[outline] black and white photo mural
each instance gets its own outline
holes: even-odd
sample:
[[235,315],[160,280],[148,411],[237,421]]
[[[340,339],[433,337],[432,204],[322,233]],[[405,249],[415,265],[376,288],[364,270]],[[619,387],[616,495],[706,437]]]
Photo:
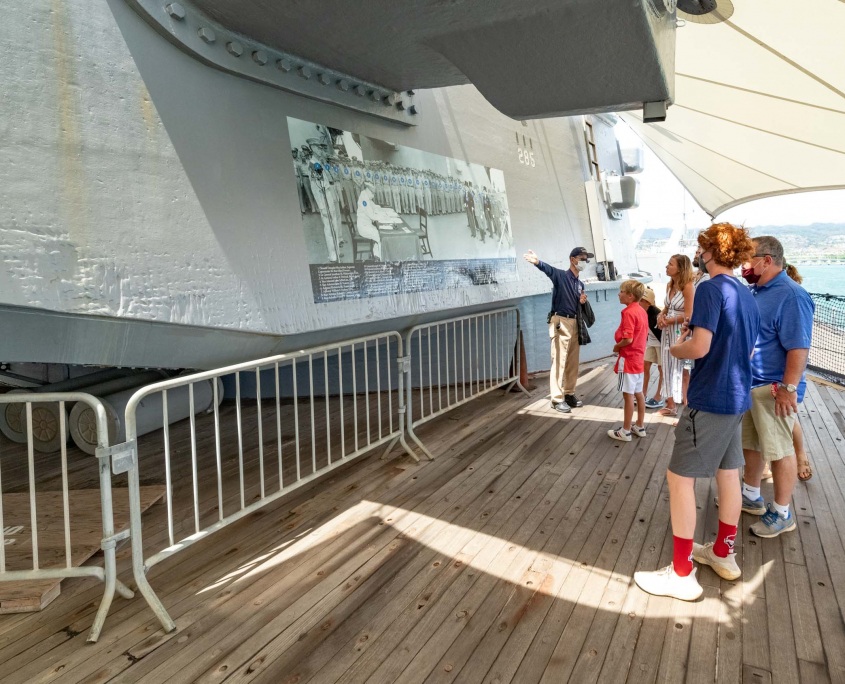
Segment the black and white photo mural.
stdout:
[[476,285],[488,285],[518,279],[503,171],[288,117],[292,155],[315,303],[357,298],[384,296]]

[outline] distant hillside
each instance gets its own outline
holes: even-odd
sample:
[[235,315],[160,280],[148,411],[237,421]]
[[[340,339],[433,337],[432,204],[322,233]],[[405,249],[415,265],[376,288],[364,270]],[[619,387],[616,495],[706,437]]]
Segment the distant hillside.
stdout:
[[813,242],[818,243],[818,241],[825,240],[836,237],[845,237],[845,224],[841,223],[816,223],[808,225],[800,226],[793,225],[771,226],[759,226],[748,229],[752,236],[767,235],[771,235],[779,238],[787,236],[799,238],[805,238]]
[[842,258],[845,254],[845,224],[837,223],[815,223],[804,226],[789,225],[777,226],[759,226],[748,229],[752,236],[771,235],[779,239],[783,245],[787,259],[816,258]]

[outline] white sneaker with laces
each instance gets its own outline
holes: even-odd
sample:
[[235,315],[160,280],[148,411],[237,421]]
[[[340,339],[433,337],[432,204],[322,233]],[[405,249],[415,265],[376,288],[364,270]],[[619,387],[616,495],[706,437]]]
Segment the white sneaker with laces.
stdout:
[[633,424],[631,430],[632,434],[638,437],[642,438],[647,436],[647,433],[645,427],[641,427],[635,424]]
[[640,571],[635,573],[634,580],[638,587],[647,593],[658,596],[666,596],[686,601],[694,601],[702,595],[703,591],[696,578],[696,571],[695,567],[687,577],[680,577],[674,572],[674,568],[672,563],[664,569],[653,571]]
[[631,433],[626,431],[621,427],[614,429],[609,429],[606,434],[611,438],[620,441],[627,442],[631,442]]
[[693,548],[693,559],[699,563],[710,567],[723,579],[731,581],[737,579],[741,576],[741,570],[736,561],[736,557],[734,553],[730,553],[727,557],[723,558],[716,555],[713,549],[714,543],[710,542],[704,545],[694,543]]

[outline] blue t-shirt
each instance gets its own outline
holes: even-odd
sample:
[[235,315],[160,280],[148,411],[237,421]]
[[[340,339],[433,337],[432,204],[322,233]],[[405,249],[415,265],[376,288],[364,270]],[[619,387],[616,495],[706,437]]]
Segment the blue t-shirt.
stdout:
[[[750,287],[761,315],[761,328],[752,362],[752,386],[756,387],[782,381],[785,368],[787,351],[794,349],[809,349],[811,344],[814,309],[814,304],[808,293],[782,271],[765,285]],[[807,386],[803,372],[798,387],[798,401],[802,401]]]
[[702,358],[696,360],[691,374],[688,395],[688,403],[691,408],[711,413],[734,415],[743,413],[751,407],[750,393],[752,377],[751,356],[760,328],[760,314],[753,297],[746,286],[733,276],[719,275],[699,284],[696,290],[690,327],[704,327],[713,334],[709,352]]

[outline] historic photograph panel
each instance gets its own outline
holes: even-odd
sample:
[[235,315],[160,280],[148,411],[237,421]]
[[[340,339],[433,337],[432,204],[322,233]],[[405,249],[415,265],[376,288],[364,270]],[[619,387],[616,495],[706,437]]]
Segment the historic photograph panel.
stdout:
[[516,279],[515,253],[503,173],[499,170],[288,117],[288,125],[303,228],[310,263],[315,303],[474,285],[484,285]]

